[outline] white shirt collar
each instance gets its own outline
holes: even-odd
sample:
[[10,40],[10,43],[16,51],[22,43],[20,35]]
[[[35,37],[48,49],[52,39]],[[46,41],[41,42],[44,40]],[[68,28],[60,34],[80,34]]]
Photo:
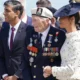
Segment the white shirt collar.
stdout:
[[25,24],[27,21],[27,15],[25,13],[25,15],[22,19],[22,20]]
[[[21,20],[14,26],[15,30],[18,30],[18,28],[21,22]],[[10,26],[10,30],[12,28],[11,24]]]
[[49,31],[50,27],[50,26],[43,32],[41,32],[42,36],[45,36],[46,37]]

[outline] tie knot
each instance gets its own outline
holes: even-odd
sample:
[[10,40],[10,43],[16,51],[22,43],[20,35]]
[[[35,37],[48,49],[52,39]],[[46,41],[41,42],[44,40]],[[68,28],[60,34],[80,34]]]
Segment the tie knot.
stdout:
[[16,29],[13,27],[10,29],[13,31]]

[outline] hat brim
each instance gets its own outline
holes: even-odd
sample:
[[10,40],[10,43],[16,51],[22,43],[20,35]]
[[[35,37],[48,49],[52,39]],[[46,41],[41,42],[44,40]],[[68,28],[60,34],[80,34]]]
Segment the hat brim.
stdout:
[[63,17],[72,15],[80,11],[80,3],[78,6],[77,4],[72,6],[73,5],[67,4],[69,5],[66,5],[61,8],[54,13],[54,16],[57,17]]

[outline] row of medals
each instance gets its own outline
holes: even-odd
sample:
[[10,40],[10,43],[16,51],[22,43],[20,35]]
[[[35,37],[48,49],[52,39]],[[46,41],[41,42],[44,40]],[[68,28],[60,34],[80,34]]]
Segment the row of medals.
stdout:
[[[52,38],[53,34],[52,36],[50,33],[48,43],[48,47],[43,48],[43,56],[47,56],[51,57],[50,61],[53,62],[54,60],[53,59],[54,57],[59,55],[58,50],[59,52],[58,47],[51,48],[51,46],[52,40],[51,42]],[[30,63],[30,67],[34,61],[34,57],[38,56],[36,55],[38,54],[30,51],[29,54],[30,55],[33,57],[30,57],[29,61]],[[57,35],[54,40],[55,42],[59,42],[58,41]],[[32,46],[32,38],[30,38],[30,46]]]

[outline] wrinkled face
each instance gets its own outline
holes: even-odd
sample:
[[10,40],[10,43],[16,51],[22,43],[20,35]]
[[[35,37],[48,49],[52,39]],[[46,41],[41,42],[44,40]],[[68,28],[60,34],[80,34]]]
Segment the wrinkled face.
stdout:
[[4,9],[4,14],[3,12],[5,19],[6,22],[10,22],[14,20],[17,15],[13,10],[13,7],[11,6],[5,6]]
[[60,27],[63,28],[69,27],[70,23],[70,18],[68,17],[61,17],[59,20],[60,24]]
[[47,18],[43,18],[33,15],[32,16],[32,23],[34,27],[34,30],[37,32],[42,32],[46,30],[48,26],[49,21],[48,23],[49,20]]

